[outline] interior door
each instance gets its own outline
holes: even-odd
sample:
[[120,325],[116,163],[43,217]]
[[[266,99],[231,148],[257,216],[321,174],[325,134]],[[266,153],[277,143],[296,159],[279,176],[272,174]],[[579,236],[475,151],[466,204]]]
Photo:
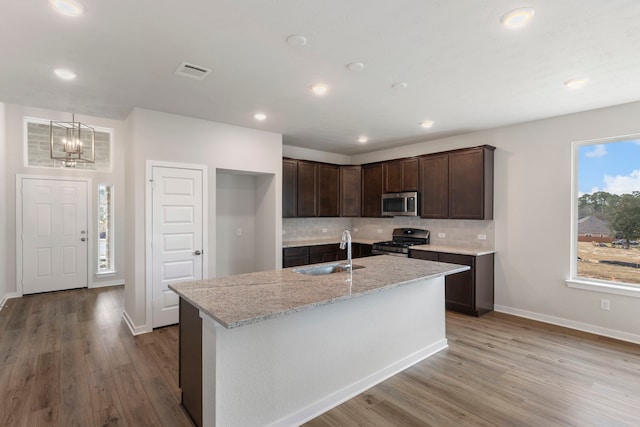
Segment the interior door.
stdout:
[[22,183],[22,275],[23,294],[28,294],[84,287],[88,285],[87,202],[87,181],[70,181],[47,179],[35,179],[23,178]]
[[179,297],[167,287],[170,283],[202,279],[203,221],[202,209],[203,189],[203,170],[162,167],[154,166],[152,170],[152,228],[153,302],[153,317],[152,324],[154,328],[179,323]]

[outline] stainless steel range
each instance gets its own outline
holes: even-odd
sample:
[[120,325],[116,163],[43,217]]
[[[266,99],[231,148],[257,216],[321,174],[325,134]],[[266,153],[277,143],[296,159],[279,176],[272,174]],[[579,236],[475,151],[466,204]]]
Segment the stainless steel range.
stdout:
[[397,228],[393,230],[392,236],[392,240],[374,243],[372,250],[372,254],[383,254],[408,257],[409,248],[414,245],[418,245],[429,244],[429,238],[430,234],[428,230],[411,228]]

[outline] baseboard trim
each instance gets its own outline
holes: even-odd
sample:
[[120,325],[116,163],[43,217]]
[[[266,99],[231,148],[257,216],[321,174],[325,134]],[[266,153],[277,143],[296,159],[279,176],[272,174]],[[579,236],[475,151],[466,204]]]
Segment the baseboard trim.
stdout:
[[18,298],[23,296],[17,293],[7,293],[0,301],[0,311],[3,308],[8,300],[14,298]]
[[500,305],[494,305],[495,311],[529,319],[577,330],[629,342],[636,344],[640,344],[640,335],[633,334],[605,328],[589,324],[570,320],[538,313]]
[[139,326],[135,326],[134,322],[131,319],[126,310],[123,310],[123,314],[122,316],[125,322],[134,336],[150,332],[152,332],[152,328],[149,328],[145,325]]
[[300,425],[311,420],[372,387],[438,352],[448,347],[447,339],[445,338],[398,361],[354,383],[323,398],[311,405],[285,417],[269,425],[269,427],[286,427],[294,425]]
[[125,284],[124,279],[117,279],[117,280],[95,282],[93,282],[89,288],[91,289],[100,288],[106,287],[123,285]]

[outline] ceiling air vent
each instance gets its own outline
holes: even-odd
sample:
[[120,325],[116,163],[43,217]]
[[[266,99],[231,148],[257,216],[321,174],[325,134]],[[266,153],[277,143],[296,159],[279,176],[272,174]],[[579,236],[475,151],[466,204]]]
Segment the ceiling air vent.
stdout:
[[202,80],[212,71],[206,68],[185,62],[183,62],[176,70],[174,74],[181,76],[190,78],[198,80]]

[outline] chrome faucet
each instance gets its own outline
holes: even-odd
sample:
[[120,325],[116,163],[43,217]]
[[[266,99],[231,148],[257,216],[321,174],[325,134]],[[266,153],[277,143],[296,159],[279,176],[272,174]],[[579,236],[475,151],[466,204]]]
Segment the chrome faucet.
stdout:
[[352,239],[349,230],[344,230],[342,234],[342,236],[339,248],[345,250],[343,249],[347,248],[347,252],[348,262],[347,267],[351,272],[352,268]]

